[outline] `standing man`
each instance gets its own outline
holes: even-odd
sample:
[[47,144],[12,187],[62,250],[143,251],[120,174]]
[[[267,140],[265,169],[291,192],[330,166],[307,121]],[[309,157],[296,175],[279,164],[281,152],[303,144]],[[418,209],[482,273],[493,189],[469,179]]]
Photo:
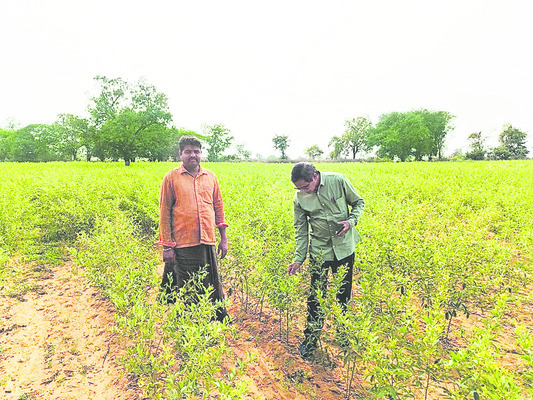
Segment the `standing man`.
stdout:
[[[176,291],[184,286],[196,274],[206,267],[207,273],[202,283],[206,289],[211,286],[213,290],[211,301],[222,301],[224,296],[217,266],[217,258],[215,228],[220,231],[220,241],[217,252],[223,259],[228,251],[228,242],[221,194],[217,179],[212,172],[200,166],[201,156],[201,142],[194,136],[182,136],[179,142],[179,155],[182,161],[182,165],[169,171],[164,177],[161,185],[160,196],[159,239],[157,243],[163,246],[163,257],[165,264],[161,287],[169,303],[174,303]],[[221,306],[217,310],[216,319],[221,322],[227,315],[225,308]]]
[[355,228],[364,208],[364,201],[358,194],[348,179],[339,173],[319,172],[311,163],[301,162],[292,167],[291,179],[297,191],[294,197],[293,204],[296,247],[294,262],[289,265],[287,272],[291,275],[299,271],[308,251],[312,268],[310,293],[307,302],[307,319],[303,342],[300,347],[300,353],[304,359],[309,359],[314,353],[324,322],[324,317],[316,296],[317,288],[324,294],[326,290],[329,268],[334,275],[341,265],[346,265],[347,271],[336,297],[344,310],[351,296],[355,245],[362,239]]

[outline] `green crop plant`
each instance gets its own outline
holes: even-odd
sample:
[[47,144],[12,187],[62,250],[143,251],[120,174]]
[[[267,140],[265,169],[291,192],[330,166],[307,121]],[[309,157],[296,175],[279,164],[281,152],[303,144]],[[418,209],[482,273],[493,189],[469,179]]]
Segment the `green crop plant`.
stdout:
[[[533,196],[532,160],[466,163],[317,163],[318,170],[345,173],[365,200],[365,211],[357,227],[364,240],[357,247],[352,301],[346,314],[326,304],[329,323],[352,339],[343,357],[348,388],[351,376],[365,377],[361,389],[368,398],[470,398],[531,398],[530,354],[527,336],[533,328],[522,320],[523,330],[516,331],[517,355],[526,367],[512,371],[501,364],[502,351],[494,338],[506,334],[504,327],[512,326],[506,307],[516,313],[531,302],[526,288],[532,284],[533,224],[530,213]],[[233,335],[232,330],[209,322],[205,332],[198,319],[183,314],[180,328],[193,343],[177,342],[168,327],[174,327],[177,310],[157,303],[159,280],[155,269],[161,265],[159,250],[153,245],[157,236],[159,186],[163,175],[177,164],[135,162],[126,170],[121,163],[1,163],[0,176],[0,292],[23,297],[39,274],[47,274],[70,255],[76,261],[78,270],[89,277],[116,306],[117,331],[130,340],[124,363],[130,372],[135,371],[149,398],[239,396],[239,371],[226,370],[215,373],[215,379],[197,376],[200,369],[188,368],[189,350],[199,346],[201,371],[215,371],[220,355],[205,351],[196,340],[198,335],[215,335],[223,348],[225,335]],[[292,198],[295,193],[290,181],[291,164],[233,163],[205,163],[219,178],[227,218],[230,251],[220,268],[229,301],[239,304],[250,319],[273,311],[280,316],[282,342],[286,341],[295,323],[301,326],[309,271],[288,279],[285,272],[293,253]],[[328,345],[330,332],[326,323],[323,340]],[[42,271],[33,271],[30,262],[43,266]],[[485,320],[485,329],[474,325],[481,319]],[[438,392],[441,386],[450,392]]]
[[354,377],[356,373],[363,372],[365,367],[371,360],[370,354],[369,350],[377,348],[379,339],[376,333],[375,324],[374,307],[365,307],[359,298],[354,298],[345,309],[337,302],[337,294],[341,287],[345,274],[347,273],[346,266],[343,265],[338,269],[336,274],[333,275],[325,293],[317,289],[317,298],[324,312],[324,316],[326,320],[330,320],[335,329],[336,342],[340,347],[342,354],[343,363],[346,370],[345,381],[347,389],[346,394],[346,398],[351,398]]
[[454,400],[468,398],[483,399],[488,398],[509,399],[513,400],[524,399],[521,388],[517,382],[517,378],[513,372],[500,367],[497,361],[501,356],[499,348],[495,345],[496,337],[502,328],[501,323],[507,303],[507,295],[503,293],[488,317],[482,320],[484,327],[476,328],[473,335],[470,339],[467,348],[450,352],[450,359],[444,364],[453,378],[451,390],[446,384],[443,388],[448,398]]
[[523,326],[518,326],[515,331],[516,335],[516,339],[519,346],[520,356],[524,362],[527,364],[522,373],[524,384],[528,389],[531,396],[533,396],[533,332],[531,332],[531,328],[527,328]]

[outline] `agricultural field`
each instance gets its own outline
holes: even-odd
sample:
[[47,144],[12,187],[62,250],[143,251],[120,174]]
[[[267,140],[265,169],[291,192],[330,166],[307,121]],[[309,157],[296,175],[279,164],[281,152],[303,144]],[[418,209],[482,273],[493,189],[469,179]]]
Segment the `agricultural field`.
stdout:
[[[215,310],[205,296],[189,309],[180,300],[173,306],[163,306],[156,300],[162,268],[160,249],[154,245],[157,235],[159,187],[163,175],[177,163],[133,163],[129,168],[120,163],[0,163],[0,399],[112,398],[117,399],[525,399],[533,399],[533,305],[531,260],[533,256],[533,161],[497,161],[492,162],[392,163],[316,163],[318,170],[345,173],[366,203],[358,228],[363,240],[357,247],[352,299],[347,314],[342,314],[333,298],[340,277],[331,277],[329,290],[319,296],[326,312],[326,323],[315,359],[304,362],[298,354],[305,318],[309,271],[291,277],[285,272],[293,254],[292,199],[295,191],[289,177],[292,164],[235,163],[202,163],[219,178],[225,209],[231,250],[220,266],[232,324],[209,322]],[[339,330],[349,338],[349,345],[342,349],[335,339]]]

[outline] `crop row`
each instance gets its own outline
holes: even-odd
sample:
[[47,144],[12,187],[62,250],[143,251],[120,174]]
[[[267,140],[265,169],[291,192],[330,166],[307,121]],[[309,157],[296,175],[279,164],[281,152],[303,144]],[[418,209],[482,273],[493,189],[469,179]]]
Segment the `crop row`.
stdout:
[[[354,296],[345,315],[334,302],[335,276],[328,292],[320,294],[328,321],[321,343],[324,357],[335,351],[345,362],[347,397],[355,389],[369,398],[498,398],[515,399],[532,398],[532,323],[527,317],[532,301],[530,293],[533,226],[529,208],[533,201],[533,162],[367,164],[359,163],[318,164],[317,168],[346,174],[367,203],[358,228],[363,238],[356,251]],[[199,301],[198,306],[186,310],[179,301],[174,308],[161,307],[156,300],[160,257],[155,245],[159,185],[164,173],[174,166],[168,163],[133,163],[128,169],[117,163],[71,163],[17,164],[3,163],[0,170],[0,278],[16,274],[9,261],[17,256],[29,261],[51,263],[72,256],[116,305],[119,330],[130,339],[125,363],[154,398],[195,398],[217,393],[223,398],[241,398],[246,391],[237,375],[245,373],[247,360],[239,360],[233,369],[220,369],[229,349],[225,345],[227,337],[238,334],[228,325],[206,323],[210,318],[210,302]],[[221,185],[229,228],[230,256],[220,265],[227,292],[242,312],[259,319],[266,308],[278,314],[280,340],[288,342],[291,335],[299,336],[305,310],[308,271],[290,278],[285,272],[293,253],[292,203],[293,189],[289,179],[291,164],[212,163],[204,165],[215,172]],[[339,331],[349,338],[350,345],[339,351],[334,335]],[[501,361],[510,354],[515,355],[511,369]],[[352,388],[355,374],[363,379],[362,387]],[[2,284],[4,294],[13,290]]]

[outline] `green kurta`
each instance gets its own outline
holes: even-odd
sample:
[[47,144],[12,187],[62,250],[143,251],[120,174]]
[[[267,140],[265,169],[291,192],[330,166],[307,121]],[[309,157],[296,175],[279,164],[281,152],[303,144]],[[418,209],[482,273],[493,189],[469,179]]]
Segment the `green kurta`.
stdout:
[[[354,253],[356,243],[360,241],[361,237],[355,228],[364,208],[364,200],[358,194],[349,180],[340,173],[320,173],[320,184],[317,192],[309,194],[297,191],[293,201],[296,248],[294,261],[301,264],[305,261],[308,250],[311,258],[320,258],[324,261],[333,261],[335,256],[340,260]],[[352,228],[342,237],[337,236],[336,232],[341,225],[336,224],[341,221],[348,221]]]

